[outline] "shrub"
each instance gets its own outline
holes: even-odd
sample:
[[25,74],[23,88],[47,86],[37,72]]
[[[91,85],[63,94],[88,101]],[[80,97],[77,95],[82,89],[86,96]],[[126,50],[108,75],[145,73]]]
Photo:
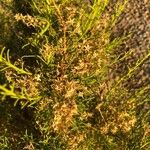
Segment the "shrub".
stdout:
[[[130,92],[124,84],[126,80],[133,76],[137,68],[149,57],[150,53],[145,56],[142,60],[138,60],[133,67],[129,68],[128,73],[119,75],[116,80],[111,78],[111,73],[116,65],[131,55],[131,51],[123,55],[117,56],[115,51],[126,38],[126,37],[117,38],[112,41],[110,40],[111,32],[127,1],[119,2],[115,4],[115,9],[114,14],[109,14],[106,8],[109,7],[110,2],[107,0],[94,0],[93,5],[79,0],[75,1],[71,0],[34,0],[30,1],[23,1],[26,5],[27,3],[29,10],[25,8],[21,14],[21,9],[15,14],[16,26],[20,26],[19,30],[23,38],[22,48],[17,58],[11,58],[8,50],[3,48],[0,56],[1,70],[4,75],[5,83],[0,86],[0,93],[3,101],[13,99],[16,107],[19,105],[23,108],[33,109],[33,116],[34,126],[38,132],[38,136],[34,139],[33,135],[29,137],[29,145],[25,145],[24,148],[30,145],[34,149],[117,149],[146,149],[148,144],[148,125],[147,120],[148,112],[141,111],[138,115],[138,108],[148,101],[148,95],[144,96],[148,93],[149,86],[142,87],[135,91]],[[142,142],[137,141],[138,137]],[[28,137],[27,131],[25,136]]]

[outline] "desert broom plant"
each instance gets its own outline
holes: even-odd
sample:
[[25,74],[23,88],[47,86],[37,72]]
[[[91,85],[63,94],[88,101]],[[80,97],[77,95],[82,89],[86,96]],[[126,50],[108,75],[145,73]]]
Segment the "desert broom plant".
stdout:
[[[111,2],[108,0],[94,0],[92,6],[82,1],[62,0],[44,0],[42,1],[36,0],[29,1],[32,14],[25,14],[17,13],[15,16],[16,21],[20,21],[29,28],[31,27],[35,29],[31,34],[26,37],[26,44],[21,46],[23,51],[30,49],[30,55],[21,56],[21,61],[36,59],[36,66],[27,62],[25,67],[33,68],[29,72],[12,66],[7,53],[7,58],[1,57],[3,63],[6,80],[12,88],[8,89],[3,84],[1,87],[1,96],[9,96],[17,100],[25,106],[29,106],[34,103],[35,112],[34,115],[36,129],[40,132],[39,142],[32,145],[44,149],[68,149],[72,150],[79,149],[127,149],[136,147],[137,143],[133,137],[142,137],[135,127],[142,121],[138,117],[136,109],[141,103],[141,101],[149,101],[144,96],[147,91],[148,87],[143,87],[136,92],[131,92],[125,87],[123,83],[132,76],[135,71],[149,56],[149,54],[143,59],[138,61],[129,70],[127,74],[121,74],[117,80],[110,78],[110,73],[115,65],[119,62],[124,60],[132,54],[132,52],[125,53],[121,58],[115,55],[115,50],[125,39],[124,37],[110,41],[111,31],[127,2],[126,0],[121,3],[119,1],[116,6],[115,14],[111,15],[107,12],[106,8]],[[147,146],[148,140],[147,133],[142,138],[144,138],[140,146],[144,148]],[[147,128],[146,120],[145,119],[145,126],[141,125],[140,129]],[[11,73],[10,69],[16,71]],[[20,62],[16,59],[16,64]],[[129,145],[130,141],[132,141],[132,145]],[[147,116],[146,112],[142,115]],[[14,88],[17,93],[14,92]],[[135,132],[138,132],[137,136]],[[28,103],[23,103],[24,101]]]
[[[23,104],[23,108],[26,104],[30,103],[30,104],[35,102],[35,101],[40,99],[40,98],[37,94],[36,97],[32,97],[29,95],[27,87],[23,87],[19,90],[21,91],[15,90],[18,88],[13,79],[12,80],[11,74],[13,74],[12,76],[19,75],[25,75],[30,76],[33,74],[29,72],[24,70],[22,64],[22,68],[17,67],[15,64],[11,63],[9,53],[9,51],[7,51],[6,56],[4,56],[4,52],[5,48],[4,47],[1,51],[0,58],[1,72],[4,72],[7,74],[6,77],[8,79],[9,85],[8,84],[2,85],[0,85],[0,93],[2,97],[1,98],[2,100],[6,100],[4,99],[9,96],[9,97],[14,99],[15,101],[16,99],[16,102],[20,100],[25,101]],[[9,72],[8,75],[6,72]]]
[[[53,50],[53,61],[50,61],[56,70],[56,76],[51,81],[51,93],[47,101],[51,102],[52,112],[52,124],[49,128],[53,130],[57,134],[63,137],[62,141],[68,141],[68,146],[73,149],[77,147],[87,135],[87,134],[93,127],[97,130],[101,130],[99,137],[102,134],[109,134],[110,131],[114,134],[120,131],[124,133],[129,132],[136,122],[135,114],[131,114],[131,110],[126,110],[130,105],[133,110],[134,102],[128,100],[126,104],[124,101],[119,102],[121,97],[126,97],[129,99],[130,95],[125,89],[116,93],[116,89],[111,98],[112,100],[117,94],[118,98],[107,104],[105,101],[105,95],[107,95],[107,89],[101,93],[101,88],[107,88],[105,82],[106,82],[109,65],[109,50],[106,54],[105,48],[109,43],[109,33],[100,31],[101,36],[105,38],[101,39],[96,32],[97,30],[98,23],[93,20],[99,20],[98,15],[99,7],[97,7],[101,1],[94,1],[95,8],[88,12],[86,8],[80,10],[80,13],[72,14],[73,10],[69,7],[70,3],[61,3],[52,1],[48,8],[52,10],[47,12],[51,12],[51,16],[54,16],[54,23],[57,23],[59,28],[55,28],[55,24],[51,27],[54,28],[54,34],[50,37],[58,40],[47,39],[44,35],[52,33],[46,33],[45,28],[41,29],[35,37],[37,46],[41,47],[42,51],[40,51],[39,55],[43,55],[42,57],[47,63],[48,57],[49,59]],[[41,9],[40,11],[37,9],[42,18],[46,12],[45,9]],[[42,39],[44,44],[46,42],[45,48],[37,41]],[[72,19],[68,17],[73,15],[77,21],[74,23]],[[82,139],[75,139],[81,134]],[[34,6],[41,5],[35,1]],[[131,123],[129,127],[127,124],[127,121]],[[88,148],[95,145],[91,143]],[[118,105],[123,107],[117,109]],[[49,20],[50,23],[51,18],[45,18]],[[72,140],[73,135],[77,135]],[[81,107],[82,111],[77,110]],[[65,5],[67,10],[63,9]],[[93,123],[96,122],[96,128]],[[88,23],[84,23],[86,19]],[[99,114],[100,112],[100,117],[96,116]],[[77,13],[76,8],[73,7]],[[45,57],[48,52],[50,53]],[[47,124],[44,128],[48,127]],[[44,73],[46,70],[42,70]],[[48,128],[47,132],[50,132]],[[79,14],[83,17],[78,16]]]
[[0,57],[0,61],[2,69],[0,71],[2,71],[10,68],[21,74],[24,74],[31,75],[31,73],[17,67],[13,64],[10,62],[9,53],[9,49],[6,54],[6,58],[2,55],[4,55],[4,51],[5,49],[4,47],[1,51]]

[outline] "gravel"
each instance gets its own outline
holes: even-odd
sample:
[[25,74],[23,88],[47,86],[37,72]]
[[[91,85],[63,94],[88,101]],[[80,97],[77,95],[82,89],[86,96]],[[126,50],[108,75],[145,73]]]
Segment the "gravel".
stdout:
[[[117,66],[119,66],[116,70],[116,72],[124,72],[122,71],[128,72],[128,68],[134,65],[136,61],[145,57],[150,51],[150,0],[129,0],[129,1],[126,6],[124,11],[120,17],[116,25],[112,34],[112,39],[126,35],[130,33],[131,33],[131,37],[118,49],[120,53],[128,51],[132,49],[134,51],[133,55],[124,62],[119,65]],[[143,65],[142,65],[137,69],[135,74],[126,84],[135,89],[140,87],[144,85],[149,85],[150,87],[150,56],[144,63]]]

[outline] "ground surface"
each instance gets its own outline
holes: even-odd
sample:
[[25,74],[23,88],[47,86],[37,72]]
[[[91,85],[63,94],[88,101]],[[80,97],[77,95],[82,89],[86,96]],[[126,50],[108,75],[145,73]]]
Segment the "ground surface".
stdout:
[[[131,37],[125,44],[124,43],[120,49],[120,52],[125,51],[127,51],[133,49],[134,53],[132,56],[130,56],[132,57],[122,64],[121,65],[118,72],[122,72],[124,68],[126,70],[127,70],[129,66],[139,59],[142,59],[150,50],[150,1],[148,0],[129,0],[128,4],[126,6],[124,13],[121,15],[119,20],[115,28],[113,35],[113,37],[119,37],[131,33]],[[132,86],[136,88],[144,84],[150,84],[150,58],[148,58],[142,66],[140,66],[136,73],[136,75],[131,79],[135,81],[134,82]]]

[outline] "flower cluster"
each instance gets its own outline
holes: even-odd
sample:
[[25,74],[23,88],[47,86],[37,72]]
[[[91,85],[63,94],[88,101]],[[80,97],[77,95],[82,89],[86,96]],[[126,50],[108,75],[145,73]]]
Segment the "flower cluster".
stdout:
[[31,26],[32,27],[41,27],[46,25],[46,22],[42,20],[39,19],[27,14],[28,15],[24,15],[17,13],[19,14],[17,14],[14,16],[17,21],[21,21],[26,25],[29,27]]

